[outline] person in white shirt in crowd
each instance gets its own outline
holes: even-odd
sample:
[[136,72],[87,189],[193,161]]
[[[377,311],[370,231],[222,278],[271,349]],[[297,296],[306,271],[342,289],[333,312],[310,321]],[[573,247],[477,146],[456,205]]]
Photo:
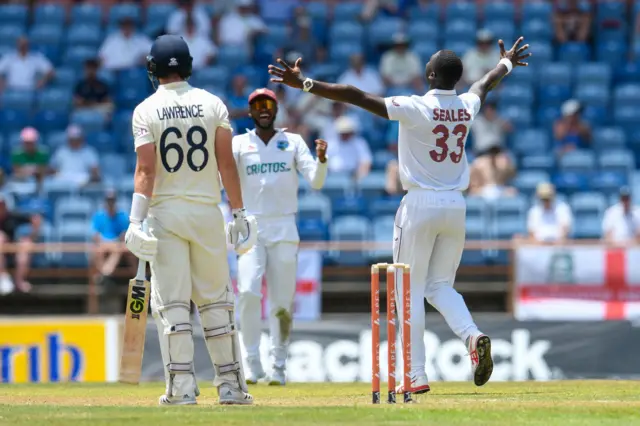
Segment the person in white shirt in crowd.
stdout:
[[640,241],[640,208],[633,206],[631,192],[628,187],[621,187],[619,194],[619,202],[608,208],[605,212],[602,225],[603,239],[608,242],[616,244],[626,244]]
[[328,140],[329,148],[328,152],[329,162],[329,169],[331,172],[344,173],[351,175],[357,180],[361,179],[369,174],[372,163],[372,155],[369,147],[365,139],[356,134],[357,130],[356,122],[347,116],[342,116],[336,122],[336,129],[338,136],[336,140]]
[[570,207],[564,202],[557,200],[554,185],[547,182],[542,182],[537,187],[536,192],[539,202],[532,206],[528,212],[527,221],[527,227],[530,239],[537,242],[544,243],[556,243],[565,241],[569,237],[573,224],[573,216]]
[[256,35],[267,32],[267,28],[261,17],[254,12],[254,7],[253,0],[237,0],[235,7],[223,15],[218,26],[218,42],[222,45],[237,46],[235,47],[251,49],[253,40]]
[[[337,127],[340,118],[347,116],[353,123],[356,133],[362,129],[359,117],[353,110],[349,111],[344,103],[327,101],[331,103],[331,111],[329,116],[322,117],[322,125],[319,131],[322,139],[327,140],[335,141],[340,139]],[[323,98],[316,98],[319,99]]]
[[367,92],[378,95],[382,95],[384,93],[385,89],[382,79],[378,71],[366,65],[362,54],[358,53],[351,56],[350,59],[350,68],[345,71],[338,79],[338,84],[350,85]]
[[465,53],[463,57],[464,74],[462,79],[463,83],[469,85],[481,78],[483,75],[494,67],[496,62],[500,60],[500,55],[499,50],[495,48],[494,41],[494,36],[492,32],[486,29],[482,29],[477,32],[476,39],[476,46]]
[[201,37],[209,38],[211,34],[211,20],[204,7],[195,4],[195,0],[178,0],[177,3],[178,8],[169,16],[166,27],[166,31],[171,34],[182,35],[187,32],[188,22],[189,18],[193,21],[195,29],[195,34]]
[[43,88],[51,79],[54,75],[54,70],[50,61],[42,53],[30,51],[29,46],[29,40],[25,37],[20,37],[17,41],[16,51],[4,54],[0,60],[0,75],[3,77],[0,80],[0,91],[5,89],[22,90],[29,91]]
[[316,191],[322,188],[327,174],[327,141],[315,140],[317,160],[313,158],[305,141],[300,135],[275,128],[274,123],[278,110],[278,101],[274,92],[265,88],[253,91],[248,99],[250,115],[255,124],[255,129],[233,138],[233,151],[237,166],[246,208],[258,221],[258,243],[250,251],[239,256],[238,265],[238,296],[237,303],[243,340],[247,354],[247,384],[255,384],[266,375],[260,357],[262,281],[266,277],[269,305],[268,317],[271,340],[270,352],[273,362],[273,372],[268,381],[270,385],[285,385],[289,336],[293,319],[293,307],[296,284],[299,236],[296,224],[297,200],[299,172]]
[[422,89],[421,72],[422,65],[419,57],[409,49],[409,40],[406,35],[402,33],[398,33],[393,36],[393,47],[382,55],[380,65],[380,73],[386,85],[392,87],[407,87],[411,86]]
[[217,48],[208,35],[207,37],[197,30],[196,22],[193,15],[187,15],[185,22],[185,31],[179,34],[185,41],[189,47],[193,59],[192,66],[194,70],[200,69],[212,64],[217,53]]
[[99,159],[97,151],[92,147],[85,144],[83,132],[79,126],[75,125],[70,125],[67,130],[68,145],[59,147],[54,153],[51,160],[50,167],[53,174],[53,179],[58,182],[62,182],[72,187],[77,188],[81,187],[91,182],[100,182]]
[[140,66],[144,64],[152,42],[147,36],[136,32],[135,22],[130,17],[123,17],[119,23],[120,29],[112,34],[108,35],[99,50],[99,56],[101,65],[104,69],[116,71],[128,69]]

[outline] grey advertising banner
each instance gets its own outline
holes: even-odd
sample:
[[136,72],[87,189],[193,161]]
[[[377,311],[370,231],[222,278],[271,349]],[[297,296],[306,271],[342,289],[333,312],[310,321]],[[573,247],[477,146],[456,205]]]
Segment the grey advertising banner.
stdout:
[[[640,350],[640,328],[629,322],[620,321],[594,322],[520,322],[503,315],[477,315],[476,320],[482,331],[491,336],[495,366],[492,381],[583,379],[640,379],[640,362],[637,355]],[[325,321],[298,324],[293,331],[288,360],[288,376],[290,382],[369,382],[371,378],[371,332],[368,322],[363,316],[361,320]],[[431,381],[458,381],[470,379],[470,364],[465,345],[451,332],[440,316],[428,316],[424,340],[427,352],[426,369]],[[163,380],[164,374],[155,325],[150,322],[145,346],[143,380],[150,381]],[[213,379],[213,371],[199,326],[194,328],[196,370],[199,380]],[[387,354],[386,337],[381,337],[381,376],[386,377]],[[262,357],[265,368],[269,370],[268,336],[265,332],[262,337]]]

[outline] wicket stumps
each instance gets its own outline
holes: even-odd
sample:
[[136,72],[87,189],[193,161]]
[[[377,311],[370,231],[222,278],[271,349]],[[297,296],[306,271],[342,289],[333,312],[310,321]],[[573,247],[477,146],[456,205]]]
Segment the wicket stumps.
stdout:
[[410,267],[406,264],[396,264],[378,263],[371,266],[372,354],[372,400],[373,404],[381,403],[380,386],[380,270],[386,270],[387,282],[387,324],[388,346],[388,403],[396,403],[396,327],[397,323],[396,316],[396,270],[401,269],[403,274],[402,283],[402,307],[403,311],[402,338],[402,348],[404,375],[403,380],[404,393],[403,398],[404,403],[411,402],[411,352],[410,329],[411,310],[410,283]]

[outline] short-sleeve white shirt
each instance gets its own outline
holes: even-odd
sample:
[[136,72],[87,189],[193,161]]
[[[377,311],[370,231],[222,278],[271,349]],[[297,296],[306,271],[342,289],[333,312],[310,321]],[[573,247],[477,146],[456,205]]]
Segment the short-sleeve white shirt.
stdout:
[[552,242],[560,239],[562,228],[565,227],[571,230],[573,222],[572,212],[566,203],[556,201],[550,210],[545,210],[542,205],[538,204],[531,207],[528,213],[527,222],[527,229],[534,237],[538,241]]
[[608,208],[604,215],[602,227],[603,235],[612,232],[612,239],[617,242],[622,242],[634,239],[640,230],[640,208],[633,206],[629,214],[625,214],[622,204],[618,203]]
[[31,52],[24,56],[20,55],[16,52],[5,54],[0,61],[0,74],[4,75],[7,87],[12,89],[25,90],[34,90],[36,85],[36,78],[40,75],[48,74],[52,69],[52,65],[48,59],[43,55],[35,52]]

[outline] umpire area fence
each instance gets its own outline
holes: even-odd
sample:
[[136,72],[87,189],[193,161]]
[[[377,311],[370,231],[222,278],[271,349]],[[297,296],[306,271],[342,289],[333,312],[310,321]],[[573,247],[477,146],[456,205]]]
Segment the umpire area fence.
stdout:
[[[86,293],[86,299],[87,313],[96,315],[99,311],[99,291],[97,281],[97,271],[90,260],[87,268],[56,267],[38,268],[31,269],[29,279],[63,278],[87,280]],[[508,312],[512,312],[511,302],[514,289],[514,271],[513,252],[517,247],[525,245],[529,246],[538,244],[529,240],[516,238],[512,240],[476,240],[466,241],[465,250],[498,251],[508,251],[508,261],[506,265],[507,287]],[[58,255],[62,253],[83,253],[91,255],[107,248],[112,251],[128,251],[123,243],[109,243],[97,244],[93,242],[81,243],[44,242],[46,243],[30,243],[28,249],[32,253],[46,253]],[[299,249],[314,250],[325,252],[358,252],[392,251],[391,243],[376,241],[302,241]],[[607,244],[599,240],[569,240],[552,246],[559,248],[563,247],[584,246],[607,247]],[[15,253],[26,248],[20,244],[10,243],[0,246],[0,253]],[[129,270],[125,268],[119,268],[113,276],[117,278],[129,278]],[[369,270],[370,264],[362,264],[363,268]],[[388,261],[392,260],[390,255]]]

